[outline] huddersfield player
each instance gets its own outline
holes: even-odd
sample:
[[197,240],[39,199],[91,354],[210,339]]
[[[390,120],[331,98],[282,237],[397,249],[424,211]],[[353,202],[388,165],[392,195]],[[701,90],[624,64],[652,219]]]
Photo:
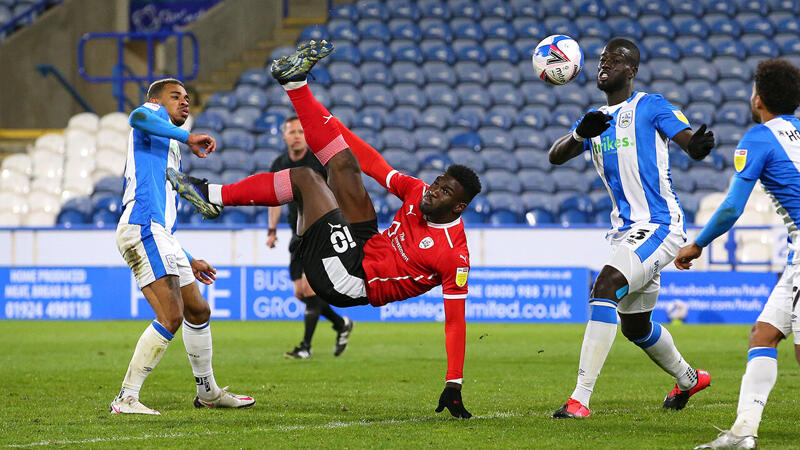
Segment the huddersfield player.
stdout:
[[[472,416],[464,407],[461,396],[465,343],[465,300],[468,292],[467,281],[470,265],[466,237],[460,215],[481,188],[477,175],[466,166],[452,165],[429,186],[422,181],[392,169],[379,153],[351,132],[314,98],[306,82],[306,75],[317,61],[333,51],[332,43],[314,41],[300,47],[296,53],[273,63],[272,74],[285,88],[299,117],[309,148],[328,171],[328,183],[309,167],[298,167],[274,173],[257,174],[236,183],[222,186],[187,177],[173,170],[168,171],[168,177],[182,196],[194,204],[209,217],[213,217],[215,205],[257,205],[274,206],[296,200],[300,213],[297,228],[300,239],[299,250],[307,278],[315,293],[334,306],[345,307],[369,304],[376,307],[418,296],[438,285],[442,286],[445,317],[445,344],[447,355],[446,383],[435,411],[440,412],[446,407],[454,417],[467,418]],[[361,169],[404,202],[388,230],[378,233],[376,213],[363,183]]]
[[669,172],[668,143],[671,138],[695,160],[702,160],[714,146],[713,134],[705,131],[705,124],[693,134],[684,115],[661,96],[634,91],[633,84],[639,66],[639,49],[627,39],[611,39],[603,50],[598,67],[597,87],[606,93],[608,105],[587,113],[577,122],[572,131],[555,142],[549,152],[550,162],[559,165],[590,150],[594,164],[610,195],[614,206],[611,215],[612,228],[607,235],[613,254],[594,282],[589,303],[589,318],[581,350],[577,384],[568,401],[553,414],[553,418],[581,418],[590,416],[589,402],[594,386],[616,335],[618,312],[623,335],[644,350],[653,361],[676,380],[676,385],[663,402],[664,408],[683,409],[690,396],[710,385],[709,373],[691,367],[679,353],[669,332],[650,320],[658,296],[661,269],[671,262],[686,239],[683,213],[671,185]]
[[193,259],[181,246],[173,235],[176,228],[177,195],[165,178],[164,172],[168,167],[179,169],[181,156],[178,141],[186,143],[194,154],[202,158],[215,150],[215,140],[207,135],[193,134],[179,128],[189,115],[189,98],[181,82],[175,79],[163,79],[152,83],[147,94],[148,102],[132,112],[130,118],[131,131],[126,165],[123,199],[124,209],[117,228],[116,238],[118,249],[133,272],[139,287],[156,314],[156,319],[145,330],[139,339],[122,384],[122,391],[109,407],[112,413],[161,414],[139,402],[139,392],[146,378],[158,363],[174,335],[183,322],[183,340],[196,381],[197,395],[194,400],[195,407],[250,407],[256,402],[250,397],[231,394],[216,385],[212,367],[212,340],[209,323],[210,309],[194,279],[210,285],[215,278],[215,269],[203,260]]
[[795,355],[800,363],[800,305],[797,300],[800,295],[800,230],[800,167],[800,120],[793,115],[800,104],[800,70],[784,60],[773,59],[760,62],[756,70],[753,91],[750,101],[753,119],[757,124],[744,135],[734,151],[735,172],[727,196],[693,243],[680,250],[674,264],[680,269],[685,270],[692,266],[691,261],[699,257],[704,247],[731,228],[742,213],[756,183],[759,179],[777,207],[777,212],[788,228],[789,248],[788,264],[751,331],[746,369],[742,379],[736,419],[732,428],[721,433],[717,439],[698,448],[755,448],[758,429],[766,402],[777,377],[777,344],[794,331]]

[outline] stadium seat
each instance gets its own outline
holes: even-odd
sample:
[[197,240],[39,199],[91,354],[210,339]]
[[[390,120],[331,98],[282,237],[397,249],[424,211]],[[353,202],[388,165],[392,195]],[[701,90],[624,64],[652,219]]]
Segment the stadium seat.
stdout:
[[714,55],[714,50],[712,45],[708,41],[691,38],[682,41],[680,37],[676,42],[684,58],[691,57],[695,57],[700,58],[706,61],[710,61]]
[[421,63],[421,53],[419,63],[399,62],[394,63],[391,68],[392,73],[392,77],[395,83],[405,83],[412,84],[416,86],[424,86],[426,79],[423,71],[419,66]]
[[765,17],[758,17],[745,21],[742,28],[742,33],[751,33],[761,35],[765,37],[772,37],[775,33],[775,28],[771,21]]
[[524,102],[522,98],[519,95],[518,90],[512,83],[505,83],[497,82],[489,84],[489,93],[491,100],[494,105],[506,105],[518,108],[522,106]]
[[404,19],[392,19],[389,23],[389,28],[392,40],[401,40],[410,41],[416,43],[422,39],[422,33],[420,27],[415,23],[410,20]]
[[252,68],[244,71],[239,77],[236,86],[244,84],[259,88],[264,88],[271,79],[271,78],[263,68]]
[[480,153],[465,149],[456,148],[448,151],[447,154],[450,159],[455,163],[464,165],[471,168],[479,174],[483,173],[486,169],[484,160]]
[[448,155],[444,153],[433,153],[423,157],[419,161],[420,169],[427,171],[437,171],[440,173],[444,172],[452,163]]
[[531,127],[516,125],[509,131],[517,148],[533,148],[545,150],[551,145],[541,133],[541,131]]
[[[704,40],[710,33],[710,28],[706,23],[697,17],[702,17],[702,14],[698,15],[692,15],[680,20],[676,20],[677,36],[684,37],[693,36]],[[703,6],[697,5],[701,8]],[[688,1],[687,4],[691,4]]]
[[257,148],[252,154],[252,159],[255,165],[255,171],[258,172],[270,171],[271,166],[274,160],[278,158],[282,154],[278,150],[266,148]]
[[523,97],[527,105],[534,105],[546,107],[551,109],[556,106],[558,100],[552,87],[540,82],[535,83],[524,83],[520,88]]
[[269,148],[279,150],[284,150],[285,146],[281,135],[264,133],[256,136],[255,147],[258,148]]
[[559,105],[557,109],[550,115],[548,122],[551,125],[558,125],[558,126],[570,128],[575,125],[576,121],[581,118],[584,112],[582,108],[574,105]]
[[426,62],[435,61],[443,62],[451,65],[455,62],[456,58],[455,52],[453,50],[448,44],[438,44],[431,46],[424,51],[425,59]]
[[485,148],[480,153],[485,163],[486,169],[498,169],[509,170],[515,173],[519,168],[519,164],[514,154],[502,149],[492,148]]
[[390,148],[381,153],[382,155],[389,165],[395,169],[408,174],[414,174],[419,170],[420,165],[413,153],[409,153],[407,149],[396,149]]
[[591,199],[586,195],[578,194],[580,195],[573,195],[564,199],[561,203],[560,208],[561,213],[572,210],[580,211],[588,216],[592,214],[594,210],[594,205]]
[[362,58],[358,47],[353,44],[336,44],[336,49],[330,57],[332,62],[347,62],[351,64],[358,65],[361,63]]
[[591,180],[585,176],[582,172],[565,168],[556,170],[554,178],[557,192],[566,192],[589,193]]
[[496,192],[489,192],[486,196],[490,203],[491,213],[503,210],[512,212],[521,215],[524,210],[524,206],[520,200],[519,195],[506,191],[498,191]]
[[34,143],[34,148],[46,150],[56,154],[63,154],[65,151],[65,138],[63,135],[54,133],[47,133],[37,138]]
[[718,57],[713,60],[713,63],[719,74],[721,79],[732,78],[742,80],[748,82],[752,82],[752,72],[750,67],[743,64],[738,59],[731,57]]
[[764,58],[775,58],[781,55],[781,51],[777,43],[771,40],[763,39],[755,42],[749,46],[747,55]]
[[342,83],[355,86],[360,86],[362,83],[362,75],[358,68],[353,64],[345,62],[334,62],[329,65],[333,83]]
[[518,172],[517,177],[520,181],[521,187],[525,192],[537,192],[545,194],[551,194],[555,192],[555,184],[551,175],[544,171],[537,168],[533,169],[523,169]]
[[607,21],[612,29],[612,34],[616,36],[625,36],[637,40],[641,40],[644,35],[644,28],[637,22],[628,18],[613,18]]
[[445,2],[431,1],[433,2],[420,2],[419,6],[420,6],[422,17],[427,18],[434,18],[446,20],[450,19],[452,15],[449,5]]
[[454,28],[454,39],[467,39],[481,43],[485,38],[485,34],[483,29],[480,24],[471,22],[467,22],[460,25]]
[[693,102],[702,102],[714,104],[718,104],[722,102],[723,98],[723,91],[715,84],[710,83],[706,81],[690,81],[686,83],[686,88],[689,92],[689,99]]
[[255,139],[250,132],[244,130],[233,128],[235,129],[227,129],[222,132],[222,148],[225,149],[234,148],[249,151],[253,150],[255,147]]
[[357,4],[359,15],[361,19],[375,19],[381,21],[387,21],[390,15],[390,11],[384,3],[378,2],[361,2]]
[[[481,149],[482,145],[481,137],[477,133],[473,132],[466,132],[453,137],[451,140],[451,147],[461,147],[471,149],[477,151]],[[456,115],[460,114],[457,111]],[[454,122],[456,119],[454,115]]]
[[430,84],[424,87],[424,93],[427,98],[428,104],[443,106],[451,108],[456,108],[460,103],[458,93],[454,91],[451,87],[446,85],[436,83],[438,84]]
[[421,31],[421,39],[424,41],[439,41],[447,43],[451,42],[453,39],[453,33],[449,25],[441,20],[429,19],[425,19],[420,23]]
[[415,45],[399,45],[393,51],[393,61],[415,63],[415,68],[420,65],[421,65],[424,60],[424,55],[421,49]]
[[244,106],[252,106],[263,110],[268,104],[267,95],[265,91],[249,85],[239,85],[235,90],[235,92],[239,109]]
[[721,35],[735,38],[740,36],[742,32],[740,24],[736,21],[727,17],[719,17],[710,21],[709,17],[705,20],[709,27],[712,35]]
[[504,61],[515,64],[520,60],[520,54],[514,46],[506,43],[498,43],[498,44],[490,46],[488,50],[488,59],[491,61]]
[[[469,82],[485,84],[489,82],[489,76],[485,67],[474,62],[469,61],[467,62],[457,62],[453,68],[459,83],[467,83]],[[451,83],[454,80],[450,80]]]
[[543,23],[525,18],[521,18],[513,21],[512,23],[515,28],[518,42],[524,42],[526,45],[531,43],[535,46],[537,42],[547,36],[547,30]]
[[234,169],[251,173],[254,172],[256,165],[251,152],[244,150],[239,150],[230,148],[226,148],[225,150],[221,151],[219,156],[223,161],[223,168],[226,170]]
[[720,176],[719,170],[708,167],[694,167],[696,168],[691,168],[688,174],[695,182],[696,188],[698,190],[710,190],[723,192],[727,190],[729,181],[729,177],[724,176]]
[[515,108],[511,106],[501,106],[494,106],[485,116],[482,123],[484,125],[492,126],[505,129],[509,129],[512,125],[517,113]]
[[460,49],[456,51],[456,59],[461,62],[462,61],[472,61],[480,64],[484,64],[488,61],[488,56],[486,50],[482,46],[476,45],[463,45]]
[[67,126],[68,129],[79,130],[92,134],[97,133],[99,126],[99,118],[96,113],[88,112],[74,114],[69,120]]
[[669,60],[659,59],[651,59],[648,63],[648,65],[651,69],[653,80],[662,80],[673,81],[679,83],[683,82],[686,78],[686,74],[683,69],[682,65],[676,64]]
[[358,42],[360,38],[360,34],[357,27],[349,23],[341,23],[331,27],[330,28],[331,39],[338,44],[339,42],[346,41],[352,44]]
[[712,125],[716,111],[717,106],[711,103],[696,101],[692,101],[683,112],[692,124],[700,124],[704,123]]
[[645,46],[646,51],[649,55],[649,58],[665,58],[674,61],[678,61],[681,56],[681,52],[678,46],[673,41],[659,38],[648,42]]
[[566,227],[570,227],[576,225],[584,225],[589,223],[590,216],[588,214],[577,210],[571,209],[560,213],[558,216],[558,221],[562,226]]
[[395,19],[406,19],[414,21],[420,19],[421,13],[416,3],[405,1],[396,1],[394,2],[389,2],[388,4],[390,16]]
[[219,220],[226,225],[242,225],[246,224],[251,223],[251,215],[242,208],[237,209],[225,209],[222,214]]
[[516,32],[513,26],[509,23],[505,22],[506,23],[500,23],[494,24],[486,28],[486,39],[499,39],[503,40],[507,42],[513,42],[516,38]]
[[701,58],[693,57],[685,57],[681,59],[680,64],[687,78],[691,80],[704,80],[710,82],[716,82],[719,76],[718,72],[714,65],[709,61]]
[[388,109],[392,108],[395,103],[395,98],[391,91],[381,84],[372,83],[362,85],[360,90],[363,100],[363,104],[365,107],[376,106]]
[[482,11],[477,3],[467,2],[462,2],[452,6],[452,14],[453,18],[464,18],[474,20],[476,21],[482,18]]
[[718,56],[729,56],[742,61],[747,55],[748,51],[745,45],[741,41],[728,40],[724,40],[715,45],[715,54]]
[[338,85],[336,88],[336,95],[331,99],[333,107],[340,106],[344,106],[359,109],[362,107],[363,103],[361,92],[353,87],[348,85]]
[[516,117],[516,123],[519,125],[528,126],[537,129],[542,129],[547,123],[549,119],[549,110],[545,107],[532,105],[530,106],[526,106],[522,109],[521,109]]
[[392,127],[390,128],[385,128],[381,131],[381,135],[384,142],[388,142],[393,147],[399,147],[405,149],[408,151],[413,151],[416,147],[416,143],[412,133],[405,129]]
[[478,132],[484,147],[498,147],[511,152],[515,146],[514,138],[508,134],[505,130],[494,127],[481,127]]
[[422,67],[427,83],[452,83],[456,78],[456,73],[452,66],[439,62],[426,62]]
[[549,158],[547,153],[543,149],[527,147],[520,148],[519,145],[514,154],[517,160],[520,165],[521,169],[534,169],[542,171],[547,171],[551,170],[552,166],[549,162]]
[[530,210],[525,213],[525,222],[531,226],[550,225],[554,223],[554,219],[551,212],[543,208],[535,208]]
[[500,210],[494,212],[490,214],[488,222],[493,225],[510,225],[515,224],[522,223],[521,214],[510,211],[504,210]]
[[389,126],[403,128],[409,130],[413,130],[417,123],[420,122],[420,114],[417,107],[409,107],[400,105],[384,117],[384,125]]

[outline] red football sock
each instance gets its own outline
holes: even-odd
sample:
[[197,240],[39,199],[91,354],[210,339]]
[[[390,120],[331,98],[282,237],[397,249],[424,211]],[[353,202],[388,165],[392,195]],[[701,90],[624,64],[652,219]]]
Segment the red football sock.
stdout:
[[253,175],[233,184],[223,185],[221,191],[224,206],[279,206],[294,200],[290,177],[290,168],[274,173],[262,173]]
[[311,150],[324,166],[334,155],[348,147],[339,129],[330,112],[314,98],[308,86],[306,85],[299,88],[286,90],[296,111],[304,131],[306,142]]

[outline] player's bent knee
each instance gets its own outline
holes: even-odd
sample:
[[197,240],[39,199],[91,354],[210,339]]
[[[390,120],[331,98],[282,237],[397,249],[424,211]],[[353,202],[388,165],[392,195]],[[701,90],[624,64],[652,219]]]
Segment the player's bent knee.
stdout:
[[645,313],[641,318],[639,314],[620,314],[621,330],[622,334],[630,341],[634,342],[643,340],[645,338],[650,334],[651,328],[651,323],[649,319],[649,313]]
[[593,286],[591,296],[593,298],[599,298],[608,299],[617,302],[625,296],[628,292],[628,283],[624,276],[616,269],[609,266],[605,266],[597,277]]
[[332,159],[328,161],[327,168],[330,176],[331,172],[351,172],[356,173],[361,171],[359,161],[349,148],[336,154]]

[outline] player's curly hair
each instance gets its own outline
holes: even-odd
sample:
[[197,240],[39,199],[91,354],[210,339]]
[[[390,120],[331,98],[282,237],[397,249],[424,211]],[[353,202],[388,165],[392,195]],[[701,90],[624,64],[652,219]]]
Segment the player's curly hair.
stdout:
[[468,203],[483,189],[478,175],[470,168],[463,165],[453,164],[447,168],[446,173],[447,174],[455,179],[463,187],[466,203]]
[[159,97],[165,86],[171,84],[175,84],[183,87],[184,85],[180,80],[173,78],[164,78],[166,79],[155,80],[149,87],[146,96],[148,100],[155,97]]
[[783,59],[775,59],[763,60],[758,64],[754,78],[756,91],[767,110],[772,114],[781,115],[792,115],[800,104],[800,70],[789,62]]

